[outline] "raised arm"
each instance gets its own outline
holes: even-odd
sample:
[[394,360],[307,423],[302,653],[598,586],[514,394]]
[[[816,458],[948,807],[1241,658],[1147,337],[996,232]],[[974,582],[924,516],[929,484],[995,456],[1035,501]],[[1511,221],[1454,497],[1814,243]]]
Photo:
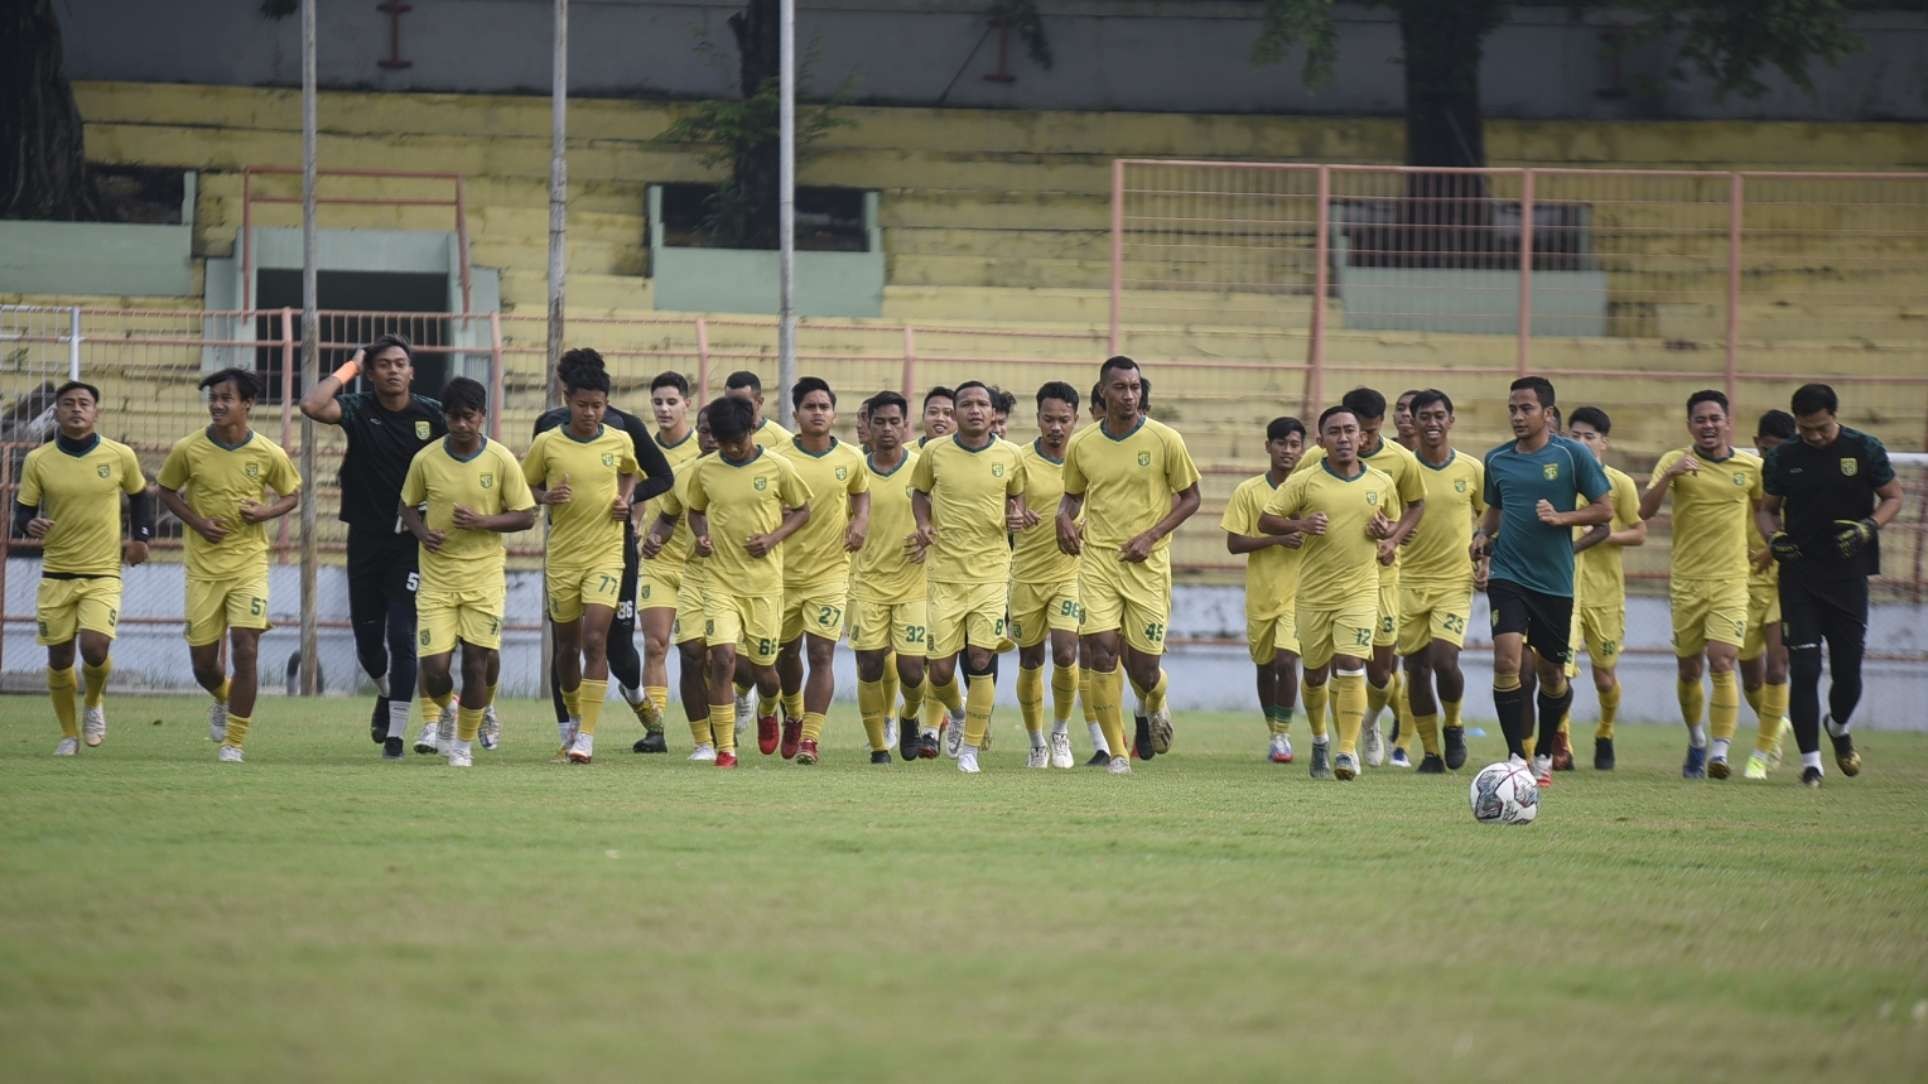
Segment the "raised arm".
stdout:
[[304,416],[325,424],[340,425],[342,418],[342,409],[336,398],[347,384],[360,373],[365,351],[358,349],[349,361],[305,391],[299,403],[299,409]]

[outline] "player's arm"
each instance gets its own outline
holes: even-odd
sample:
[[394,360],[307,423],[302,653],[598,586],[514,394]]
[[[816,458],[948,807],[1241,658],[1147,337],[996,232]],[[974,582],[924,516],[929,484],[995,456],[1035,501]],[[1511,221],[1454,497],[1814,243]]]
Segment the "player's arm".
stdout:
[[632,503],[640,504],[668,492],[673,484],[673,469],[640,418],[628,414],[628,432],[631,438],[636,462],[642,478],[634,484],[630,499]]
[[430,530],[414,505],[404,500],[399,505],[399,517],[404,527],[418,542],[422,547],[432,552],[438,552],[445,539],[445,532]]
[[38,506],[16,502],[12,519],[12,532],[15,537],[43,538],[50,531],[54,524],[53,520],[38,516]]
[[1168,512],[1148,530],[1131,539],[1121,548],[1120,555],[1124,561],[1135,563],[1146,561],[1156,544],[1171,533],[1197,511],[1201,503],[1199,486],[1195,482],[1173,495]]
[[1888,482],[1875,488],[1875,494],[1880,500],[1871,517],[1878,528],[1887,526],[1901,511],[1903,499],[1903,490],[1898,480],[1891,478]]
[[1082,551],[1082,532],[1077,520],[1085,503],[1083,492],[1074,493],[1067,489],[1061,498],[1055,521],[1055,531],[1059,548],[1064,554],[1077,557]]
[[1470,555],[1476,562],[1485,558],[1490,554],[1492,540],[1499,532],[1501,521],[1501,506],[1489,496],[1487,506],[1481,516],[1479,524],[1474,532],[1470,548]]
[[1610,531],[1605,544],[1621,547],[1635,547],[1644,545],[1648,531],[1646,519],[1638,515],[1637,501],[1634,497],[1631,482],[1623,480],[1624,484],[1619,485],[1614,496],[1616,518],[1631,525],[1623,529]]
[[1692,456],[1676,452],[1668,452],[1657,464],[1650,483],[1641,494],[1639,506],[1640,519],[1650,520],[1658,514],[1675,478],[1698,470],[1698,460]]
[[348,383],[360,373],[365,351],[357,349],[351,359],[329,375],[324,377],[304,392],[298,407],[304,416],[325,424],[340,425],[344,413],[337,397]]
[[913,489],[911,496],[911,506],[913,514],[914,530],[907,542],[907,550],[914,554],[913,559],[921,560],[924,553],[934,542],[937,532],[932,523],[930,494],[920,489]]
[[1602,493],[1587,504],[1568,512],[1561,512],[1554,509],[1550,501],[1542,499],[1538,504],[1538,519],[1545,525],[1560,528],[1610,523],[1612,516],[1612,507],[1607,493]]
[[163,506],[184,524],[212,544],[219,544],[229,532],[229,528],[210,518],[199,515],[189,504],[179,489],[160,483],[157,487],[158,496]]
[[507,510],[491,515],[472,514],[468,521],[462,525],[468,529],[494,531],[500,533],[513,533],[529,529],[534,525],[536,518],[536,508],[532,503],[529,507],[518,510]]
[[1235,555],[1245,555],[1276,546],[1295,548],[1302,544],[1303,534],[1289,533],[1282,535],[1249,535],[1228,531],[1226,535],[1228,552]]
[[801,504],[783,509],[783,518],[776,529],[764,535],[752,536],[746,541],[746,548],[751,555],[760,558],[766,556],[785,540],[807,523],[810,517],[810,509],[807,500]]
[[242,520],[250,524],[264,523],[288,514],[299,506],[301,497],[300,489],[283,494],[277,494],[275,499],[265,504],[255,501],[244,501],[238,510]]
[[659,510],[657,518],[644,535],[639,544],[640,553],[645,558],[654,558],[659,554],[673,533],[680,516],[671,514],[665,507]]
[[1573,553],[1578,554],[1605,542],[1609,539],[1612,533],[1608,524],[1593,524],[1580,536],[1572,541]]
[[868,530],[868,523],[870,511],[870,494],[867,490],[848,494],[848,519],[844,540],[844,549],[848,552],[855,553],[863,549]]

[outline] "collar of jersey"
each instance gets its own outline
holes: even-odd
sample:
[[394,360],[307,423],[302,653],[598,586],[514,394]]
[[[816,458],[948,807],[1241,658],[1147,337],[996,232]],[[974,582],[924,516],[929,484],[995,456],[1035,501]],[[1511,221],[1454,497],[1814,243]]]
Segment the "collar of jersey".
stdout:
[[961,443],[961,433],[953,433],[951,441],[962,450],[972,454],[978,454],[993,447],[998,443],[998,439],[995,435],[987,434],[990,438],[982,448],[972,448]]
[[566,423],[559,427],[567,438],[577,443],[582,444],[590,443],[602,436],[607,428],[606,424],[600,422],[596,433],[588,437],[578,437],[571,431],[570,426]]
[[692,425],[689,430],[682,439],[672,443],[666,444],[661,441],[660,437],[656,437],[656,442],[661,449],[668,450],[681,447],[696,435],[695,427]]
[[1104,419],[1101,419],[1097,427],[1098,431],[1104,436],[1116,442],[1121,442],[1136,434],[1145,424],[1147,417],[1141,414],[1132,428],[1122,435],[1114,436],[1105,428]]
[[1061,458],[1054,458],[1043,450],[1041,437],[1034,439],[1032,447],[1039,457],[1047,462],[1057,465],[1062,466],[1065,461]]
[[890,477],[902,469],[908,462],[909,456],[907,452],[896,466],[887,471],[878,466],[874,452],[865,455],[866,462],[870,469],[881,477]]
[[765,451],[763,445],[753,445],[755,452],[752,456],[745,460],[739,461],[734,460],[723,454],[719,448],[715,454],[718,460],[729,466],[738,468],[745,467],[757,461]]
[[251,442],[255,435],[254,431],[250,428],[245,438],[241,441],[231,445],[224,442],[214,436],[213,426],[209,425],[204,431],[204,435],[208,442],[225,451],[233,452],[245,446]]
[[1359,458],[1363,460],[1372,458],[1387,450],[1388,443],[1382,433],[1377,437],[1378,443],[1378,447],[1370,453],[1363,451],[1359,452]]
[[1690,445],[1685,452],[1710,463],[1725,463],[1735,458],[1738,449],[1732,446],[1726,456],[1717,458],[1701,454],[1694,445]]
[[475,452],[465,457],[455,451],[452,446],[452,436],[444,435],[444,451],[452,459],[460,463],[466,463],[471,462],[485,451],[489,443],[487,436],[482,436]]
[[822,452],[812,452],[802,446],[801,435],[796,435],[791,438],[793,447],[801,453],[816,458],[822,458],[830,454],[839,446],[840,442],[833,434],[829,446]]
[[1436,471],[1443,470],[1450,466],[1457,458],[1457,450],[1449,448],[1449,455],[1446,461],[1438,465],[1434,465],[1422,455],[1415,451],[1414,456],[1423,466]]
[[1366,477],[1370,469],[1361,460],[1360,465],[1362,469],[1357,475],[1349,478],[1336,472],[1332,467],[1329,458],[1320,460],[1319,466],[1329,475],[1343,482],[1349,483],[1358,481]]
[[70,447],[68,439],[57,433],[55,443],[57,448],[63,453],[76,458],[83,458],[100,445],[101,439],[100,435],[96,432],[90,434],[84,447],[77,450]]

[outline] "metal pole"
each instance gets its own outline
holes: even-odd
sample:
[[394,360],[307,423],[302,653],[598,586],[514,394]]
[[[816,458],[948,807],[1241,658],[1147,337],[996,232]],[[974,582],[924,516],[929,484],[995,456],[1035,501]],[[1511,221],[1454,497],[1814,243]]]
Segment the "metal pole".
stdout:
[[[566,207],[567,187],[566,142],[568,0],[554,0],[552,98],[552,154],[549,211],[549,287],[546,360],[544,376],[545,404],[552,409],[560,403],[559,388],[554,376],[563,349],[566,259]],[[539,689],[548,693],[555,649],[553,628],[547,620],[542,623]],[[545,586],[543,602],[544,613],[549,609]],[[544,539],[548,530],[545,516]]]
[[[318,305],[316,215],[317,132],[316,0],[302,0],[303,89],[302,94],[303,154],[302,388],[312,388],[319,379],[317,309]],[[304,415],[300,454],[300,469],[306,491],[301,503],[300,656],[301,691],[304,696],[318,695],[317,550],[315,423]]]
[[1322,409],[1325,332],[1325,302],[1329,281],[1328,263],[1331,186],[1330,166],[1320,165],[1317,174],[1314,251],[1315,258],[1313,294],[1308,347],[1304,413],[1314,417]]
[[1519,274],[1517,307],[1516,374],[1523,377],[1528,373],[1532,316],[1532,285],[1535,199],[1535,170],[1527,169],[1522,173],[1521,192],[1521,228],[1519,246]]
[[1121,158],[1112,163],[1110,223],[1110,261],[1111,265],[1108,336],[1108,352],[1115,356],[1121,352],[1121,324],[1124,216],[1123,212],[1125,163]]
[[81,311],[78,305],[70,308],[69,356],[68,360],[69,380],[78,381],[81,377]]
[[795,0],[780,0],[780,159],[779,182],[779,351],[778,392],[780,423],[788,427],[794,426],[789,390],[796,380],[796,316],[794,298],[795,148]]
[[1744,200],[1744,181],[1741,173],[1730,174],[1728,238],[1724,359],[1724,390],[1730,403],[1738,403],[1738,347],[1741,270],[1741,242]]

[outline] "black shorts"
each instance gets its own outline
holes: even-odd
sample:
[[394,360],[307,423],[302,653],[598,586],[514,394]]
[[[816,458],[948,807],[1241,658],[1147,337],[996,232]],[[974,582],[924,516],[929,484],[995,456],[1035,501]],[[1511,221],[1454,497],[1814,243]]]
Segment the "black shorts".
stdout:
[[633,535],[625,531],[625,559],[619,587],[618,601],[611,627],[634,628],[640,565]]
[[392,600],[402,600],[412,609],[418,585],[418,543],[412,534],[350,527],[347,545],[347,568],[351,622],[374,621],[387,613]]
[[1540,658],[1565,665],[1571,658],[1571,626],[1574,600],[1569,596],[1555,596],[1536,591],[1510,581],[1494,580],[1487,587],[1493,635],[1524,634],[1527,642]]
[[1790,649],[1815,647],[1849,632],[1864,636],[1869,614],[1869,592],[1866,578],[1820,579],[1787,574],[1799,566],[1784,566],[1779,588],[1783,627],[1783,643]]

